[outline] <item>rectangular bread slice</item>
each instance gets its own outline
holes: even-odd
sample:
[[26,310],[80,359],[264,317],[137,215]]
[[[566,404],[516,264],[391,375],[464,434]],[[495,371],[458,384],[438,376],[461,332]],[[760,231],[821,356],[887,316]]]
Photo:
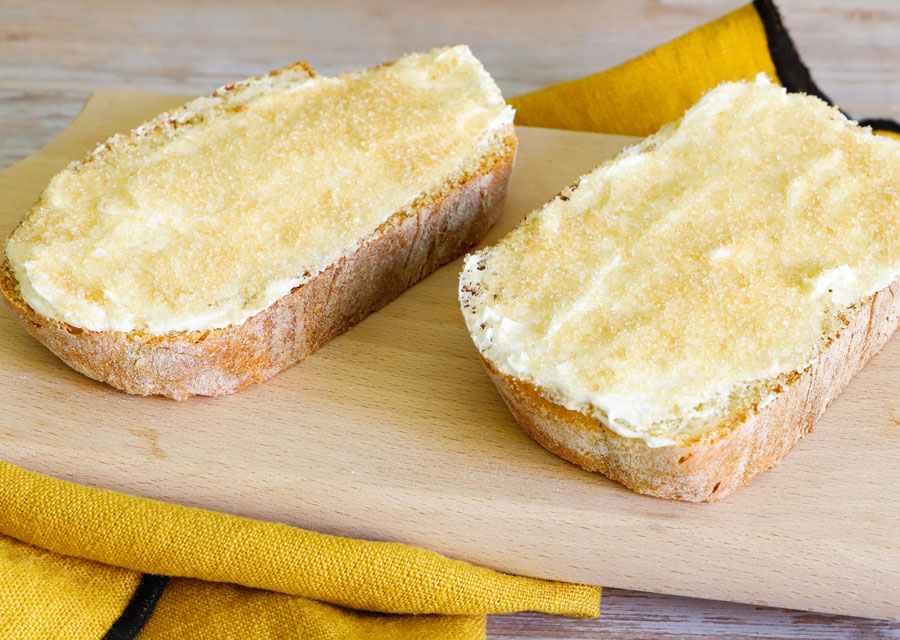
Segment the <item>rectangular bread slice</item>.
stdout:
[[304,62],[221,89],[101,144],[92,154],[57,175],[10,237],[0,275],[0,292],[28,331],[74,369],[130,393],[185,398],[191,395],[221,395],[267,379],[297,362],[475,244],[493,224],[512,169],[516,148],[511,112],[489,74],[465,46],[406,56],[393,63],[337,77],[317,76]]
[[671,499],[715,502],[777,463],[811,427],[830,402],[896,330],[900,312],[900,143],[860,127],[817,98],[789,93],[760,77],[754,83],[726,83],[711,91],[681,119],[589,173],[529,217],[497,244],[468,256],[460,280],[459,297],[467,327],[489,373],[519,424],[543,446],[590,471],[598,471],[638,492]]

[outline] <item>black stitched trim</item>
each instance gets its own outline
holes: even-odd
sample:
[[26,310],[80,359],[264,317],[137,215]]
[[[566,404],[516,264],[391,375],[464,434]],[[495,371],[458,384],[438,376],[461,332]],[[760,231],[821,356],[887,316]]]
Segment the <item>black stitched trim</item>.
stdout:
[[833,103],[814,82],[808,69],[801,59],[798,52],[783,23],[780,13],[772,0],[754,0],[753,4],[763,24],[767,39],[769,51],[781,83],[789,92],[800,92],[816,96],[832,105]]
[[[768,44],[769,51],[781,83],[789,92],[800,92],[816,96],[830,104],[834,104],[830,98],[822,92],[813,80],[809,70],[802,61],[792,40],[784,25],[779,12],[773,0],[753,0],[753,4],[763,24]],[[863,126],[870,126],[876,130],[884,130],[900,133],[900,125],[896,121],[885,119],[869,119],[859,122]]]
[[114,623],[107,633],[103,636],[103,640],[133,640],[143,627],[154,609],[165,588],[169,577],[149,574],[144,574],[141,579],[133,595],[120,616]]

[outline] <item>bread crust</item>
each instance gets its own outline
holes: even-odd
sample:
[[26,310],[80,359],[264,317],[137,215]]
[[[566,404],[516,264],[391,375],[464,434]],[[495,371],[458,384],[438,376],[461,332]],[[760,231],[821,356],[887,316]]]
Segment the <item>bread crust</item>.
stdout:
[[38,314],[24,300],[7,260],[0,269],[0,289],[10,309],[26,330],[73,369],[132,394],[166,396],[181,400],[193,395],[215,396],[235,392],[254,382],[261,382],[298,362],[402,293],[405,289],[478,243],[497,219],[513,166],[517,142],[511,125],[502,133],[501,142],[484,160],[479,169],[419,201],[407,212],[398,213],[381,226],[363,245],[243,323],[209,331],[177,332],[157,337],[143,332],[97,332],[74,327]]
[[482,358],[493,381],[521,427],[548,450],[590,471],[599,472],[639,493],[670,499],[716,502],[749,482],[754,475],[776,465],[804,434],[808,433],[829,404],[887,341],[897,328],[900,317],[900,280],[853,307],[845,322],[815,362],[782,382],[771,402],[724,426],[709,437],[683,444],[652,448],[639,438],[626,438],[614,432],[596,418],[566,408],[549,399],[549,392],[526,381],[500,372],[492,363]]

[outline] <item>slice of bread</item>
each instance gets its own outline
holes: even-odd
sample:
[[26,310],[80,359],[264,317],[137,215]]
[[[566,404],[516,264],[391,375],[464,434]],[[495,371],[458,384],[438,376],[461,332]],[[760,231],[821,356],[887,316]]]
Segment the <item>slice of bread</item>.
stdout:
[[390,64],[333,78],[315,75],[304,62],[221,89],[101,144],[92,154],[58,174],[8,240],[0,278],[0,290],[24,328],[74,369],[130,393],[178,398],[229,393],[268,378],[299,361],[480,240],[495,221],[498,201],[504,196],[517,148],[510,108],[479,61],[463,46],[410,55]]
[[762,77],[751,83],[726,83],[709,92],[679,120],[586,175],[524,221],[497,244],[467,257],[460,281],[460,300],[465,321],[490,375],[520,425],[547,449],[589,470],[598,471],[640,493],[691,501],[717,501],[780,461],[855,374],[895,331],[900,311],[900,143],[859,127],[817,98],[787,93]]

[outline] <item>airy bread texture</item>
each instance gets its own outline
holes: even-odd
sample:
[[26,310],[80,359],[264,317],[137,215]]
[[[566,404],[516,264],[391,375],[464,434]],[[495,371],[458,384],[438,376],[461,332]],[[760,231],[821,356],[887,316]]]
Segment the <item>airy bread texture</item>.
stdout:
[[506,189],[516,150],[511,111],[488,74],[465,46],[406,56],[397,62],[334,78],[318,77],[303,63],[228,87],[154,119],[125,136],[114,136],[88,157],[59,173],[8,241],[0,291],[30,332],[76,370],[132,393],[184,397],[228,393],[263,380],[293,364],[398,295],[407,287],[478,242],[494,222],[497,204]]
[[690,500],[716,500],[748,481],[753,474],[777,463],[853,375],[897,327],[897,306],[890,286],[900,274],[900,144],[859,127],[817,98],[787,93],[762,77],[751,83],[726,83],[713,90],[679,120],[585,176],[523,222],[499,244],[468,257],[460,282],[460,299],[468,328],[494,379],[520,423],[540,442],[560,455],[647,494]]

